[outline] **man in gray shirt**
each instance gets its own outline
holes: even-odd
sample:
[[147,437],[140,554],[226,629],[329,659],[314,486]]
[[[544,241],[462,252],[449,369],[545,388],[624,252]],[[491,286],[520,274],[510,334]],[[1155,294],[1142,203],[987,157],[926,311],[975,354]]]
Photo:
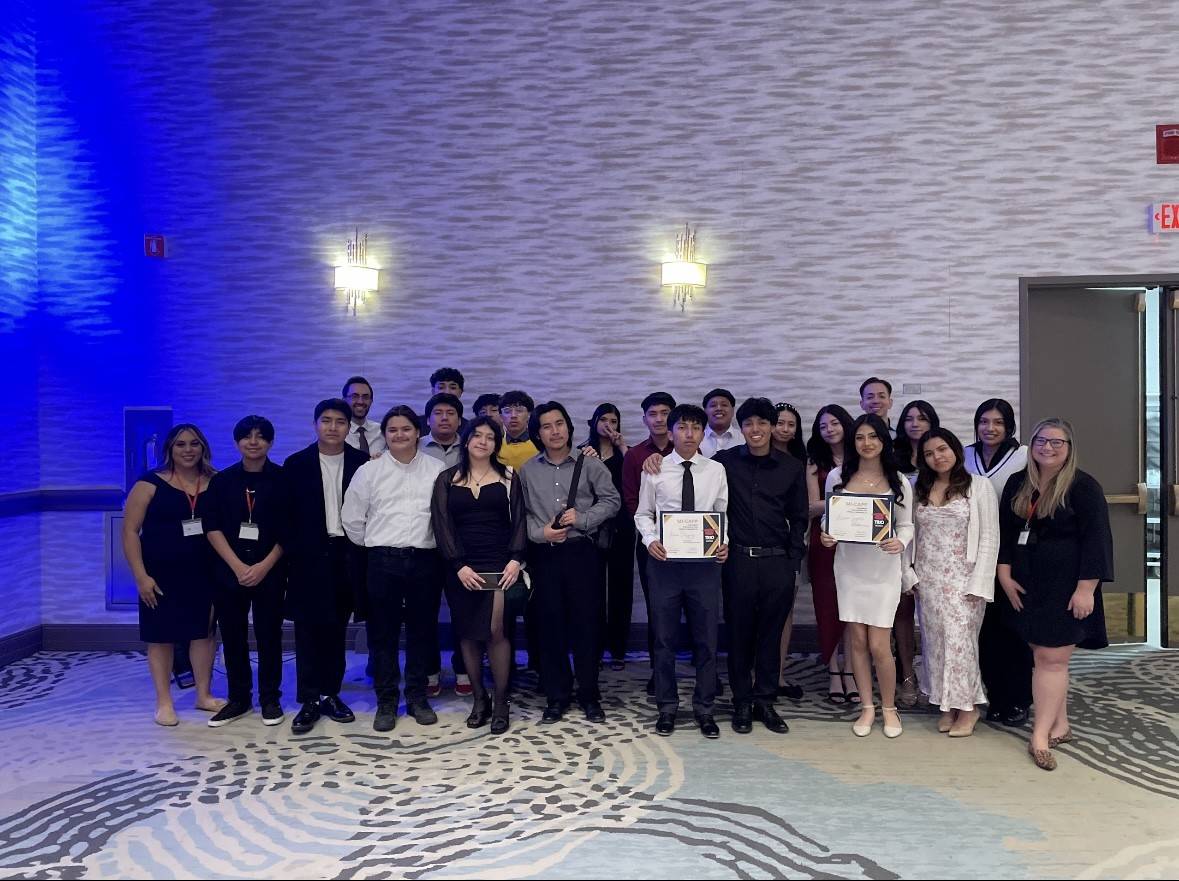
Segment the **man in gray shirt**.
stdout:
[[[620,509],[620,498],[607,467],[598,459],[572,455],[572,422],[562,404],[552,401],[535,407],[529,419],[529,436],[542,453],[527,460],[520,469],[526,508],[530,546],[529,560],[533,564],[538,608],[541,617],[542,645],[542,681],[548,703],[540,721],[551,724],[561,719],[571,700],[572,684],[569,656],[571,649],[578,686],[577,699],[589,722],[605,721],[598,689],[598,667],[605,598],[605,575],[602,557],[595,542],[597,530]],[[577,478],[573,504],[569,504],[576,471]]]

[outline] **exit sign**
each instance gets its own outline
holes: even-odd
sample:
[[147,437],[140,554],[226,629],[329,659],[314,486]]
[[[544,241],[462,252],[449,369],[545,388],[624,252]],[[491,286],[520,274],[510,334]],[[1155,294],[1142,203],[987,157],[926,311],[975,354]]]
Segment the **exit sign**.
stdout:
[[166,243],[164,235],[152,234],[144,234],[144,253],[146,257],[162,259],[166,257]]
[[1156,158],[1157,164],[1166,164],[1179,163],[1179,124],[1156,125]]
[[1149,218],[1150,233],[1179,233],[1179,202],[1161,202],[1150,205]]

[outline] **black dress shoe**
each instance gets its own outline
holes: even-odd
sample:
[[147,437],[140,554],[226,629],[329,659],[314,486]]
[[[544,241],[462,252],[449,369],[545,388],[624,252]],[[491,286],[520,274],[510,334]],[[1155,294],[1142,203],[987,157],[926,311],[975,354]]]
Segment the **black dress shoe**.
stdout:
[[676,713],[660,713],[655,726],[656,733],[661,736],[669,736],[674,733],[676,717]]
[[492,714],[492,703],[490,695],[485,692],[481,699],[475,699],[471,712],[466,720],[466,727],[474,729],[486,725],[491,718]]
[[763,723],[767,729],[774,733],[784,734],[789,732],[788,723],[778,715],[774,707],[763,705],[755,705],[753,709],[753,718]]
[[791,700],[798,701],[802,699],[804,695],[804,689],[799,685],[789,682],[777,688],[777,695]]
[[385,703],[379,703],[374,718],[373,728],[377,731],[382,732],[390,731],[395,728],[397,715],[397,703],[387,702]]
[[319,704],[316,700],[303,704],[300,710],[293,719],[291,729],[293,734],[304,734],[310,732],[321,716]]
[[753,711],[751,705],[746,703],[735,705],[731,726],[734,732],[741,734],[749,734],[752,730]]
[[582,708],[588,721],[592,723],[600,723],[605,721],[606,717],[602,707],[598,700],[583,702]]
[[320,698],[319,707],[321,713],[328,718],[340,723],[350,723],[355,721],[355,715],[347,705],[337,696],[333,695]]
[[719,673],[716,678],[716,696],[723,696],[725,692],[724,685],[720,678]]
[[999,719],[1000,723],[1009,727],[1022,727],[1027,723],[1029,716],[1029,708],[1019,707],[1012,708]]
[[655,696],[655,680],[653,674],[648,680],[646,684],[646,694],[649,696]]
[[563,707],[559,704],[548,704],[545,709],[540,720],[542,724],[551,724],[561,721],[563,714]]
[[432,725],[438,722],[438,718],[436,713],[424,698],[407,703],[406,710],[407,714],[413,717],[418,724],[423,725]]
[[1000,722],[1003,717],[1010,711],[1008,708],[993,704],[989,705],[984,719],[989,722]]
[[701,733],[706,738],[713,739],[719,738],[720,731],[712,715],[699,715],[695,717]]

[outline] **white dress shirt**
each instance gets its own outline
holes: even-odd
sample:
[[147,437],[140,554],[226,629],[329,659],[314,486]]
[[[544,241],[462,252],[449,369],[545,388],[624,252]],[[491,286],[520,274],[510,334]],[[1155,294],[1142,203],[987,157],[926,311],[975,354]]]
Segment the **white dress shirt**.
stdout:
[[[387,448],[379,423],[367,418],[364,424],[365,437],[368,442],[370,456],[375,456],[384,452]],[[360,426],[354,421],[350,421],[348,433],[345,440],[348,445],[361,450],[359,434]]]
[[341,537],[345,535],[341,522],[341,515],[344,456],[344,452],[334,455],[326,455],[320,451],[319,456],[325,506],[325,514],[327,534],[333,537]]
[[710,459],[719,451],[745,444],[745,439],[739,427],[734,420],[724,432],[718,433],[714,432],[711,426],[706,426],[699,450],[700,454]]
[[381,456],[361,466],[350,483],[341,513],[343,528],[353,543],[367,547],[434,548],[436,543],[431,524],[431,500],[436,478],[445,468],[442,461],[418,452],[409,463],[403,463],[387,452]]
[[[668,511],[673,512],[682,510],[683,458],[674,451],[663,459],[659,475],[642,474],[635,522],[645,547],[659,539],[659,512]],[[722,464],[706,458],[698,452],[691,460],[696,511],[727,512],[728,490],[726,470]],[[727,526],[725,532],[727,541]]]

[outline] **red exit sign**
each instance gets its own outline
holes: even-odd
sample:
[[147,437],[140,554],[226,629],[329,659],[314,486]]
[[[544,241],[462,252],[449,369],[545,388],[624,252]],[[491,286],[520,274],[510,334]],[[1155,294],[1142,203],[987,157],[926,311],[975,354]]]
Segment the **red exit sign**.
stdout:
[[1179,163],[1179,124],[1156,125],[1156,150],[1157,164],[1166,164]]
[[166,257],[166,243],[164,235],[152,234],[144,234],[144,252],[146,257],[162,259]]
[[1149,216],[1151,233],[1179,232],[1179,202],[1162,202],[1151,205]]

